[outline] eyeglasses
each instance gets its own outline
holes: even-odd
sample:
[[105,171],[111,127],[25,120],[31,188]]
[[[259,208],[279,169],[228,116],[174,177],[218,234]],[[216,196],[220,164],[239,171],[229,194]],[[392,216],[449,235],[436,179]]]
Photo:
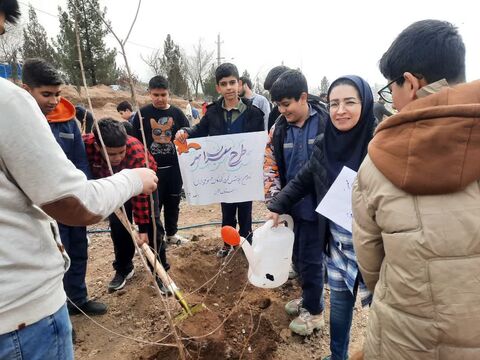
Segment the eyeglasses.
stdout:
[[[392,84],[404,78],[404,77],[403,73],[402,75],[396,78],[389,82],[386,86],[382,88],[378,91],[378,95],[386,102],[389,103],[393,103],[392,91],[390,87]],[[423,77],[422,75],[414,73],[410,73],[418,79],[422,79]]]
[[382,88],[378,91],[378,95],[386,102],[389,103],[393,103],[393,101],[392,92],[390,87],[391,85],[404,77],[403,73],[402,75],[389,82],[386,86]]
[[361,104],[360,102],[352,99],[348,99],[344,101],[332,101],[327,104],[327,107],[329,111],[337,111],[340,107],[341,103],[342,105],[343,103],[344,109],[350,110],[356,106],[357,105]]

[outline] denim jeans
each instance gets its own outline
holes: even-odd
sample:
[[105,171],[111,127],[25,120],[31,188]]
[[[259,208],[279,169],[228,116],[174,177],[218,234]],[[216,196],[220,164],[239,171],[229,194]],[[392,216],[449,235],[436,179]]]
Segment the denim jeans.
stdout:
[[352,325],[353,310],[355,302],[355,298],[350,291],[336,291],[331,289],[330,294],[330,304],[331,308],[330,313],[330,333],[331,341],[330,339],[331,360],[344,360],[348,358],[348,352],[351,323]]
[[39,321],[24,328],[0,335],[0,359],[5,360],[43,360],[47,359],[52,360],[73,360],[72,328],[68,314],[67,306],[63,305],[57,312],[40,320]]
[[70,267],[64,276],[63,281],[65,291],[69,299],[78,306],[83,305],[88,299],[87,289],[85,280],[86,274],[88,255],[88,249],[86,227],[75,227],[58,223],[62,243],[64,246],[66,251],[70,258],[71,262]]

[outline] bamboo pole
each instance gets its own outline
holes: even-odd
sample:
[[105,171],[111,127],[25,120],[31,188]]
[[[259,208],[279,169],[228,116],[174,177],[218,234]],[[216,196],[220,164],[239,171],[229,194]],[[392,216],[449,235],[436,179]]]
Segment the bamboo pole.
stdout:
[[[139,113],[142,137],[145,149],[145,159],[148,168],[148,156],[142,118],[140,112],[137,99],[135,94],[133,81],[125,51],[124,44],[118,37],[109,24],[105,20],[101,14],[97,13],[109,30],[119,42],[125,62],[133,99],[138,109]],[[180,359],[186,360],[185,348],[179,336],[174,322],[165,300],[155,279],[156,269],[152,275],[154,285],[164,305],[168,321],[178,349]],[[89,106],[93,116],[94,112],[86,81],[81,52],[80,39],[78,28],[77,17],[78,10],[74,4],[76,10],[75,17],[75,26],[77,46],[80,67],[83,81]],[[135,247],[140,256],[144,268],[150,273],[144,256],[135,240],[132,224],[129,221],[128,224],[124,224],[129,232]],[[106,161],[111,174],[113,174],[113,170],[103,141],[96,117],[94,115],[94,126],[96,127],[102,149],[104,152]],[[154,229],[154,240],[155,252],[157,255],[156,242],[156,229],[154,217],[154,208],[153,197],[150,196],[151,209]],[[128,35],[129,36],[137,17],[141,4],[141,0],[139,0],[136,14]],[[123,216],[128,219],[124,206],[120,207]],[[155,255],[153,265],[155,270],[158,261]]]

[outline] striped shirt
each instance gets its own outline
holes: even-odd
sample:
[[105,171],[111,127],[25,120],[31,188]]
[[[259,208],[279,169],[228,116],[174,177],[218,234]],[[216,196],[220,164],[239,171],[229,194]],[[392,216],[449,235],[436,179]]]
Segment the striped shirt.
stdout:
[[[330,288],[336,291],[349,291],[354,295],[354,289],[357,278],[360,274],[358,268],[356,256],[354,250],[352,238],[352,234],[332,221],[329,221],[329,228],[332,235],[330,238],[330,253],[326,258],[328,277],[328,281]],[[358,292],[363,306],[370,304],[372,300],[372,294],[367,288],[360,276],[358,284]]]

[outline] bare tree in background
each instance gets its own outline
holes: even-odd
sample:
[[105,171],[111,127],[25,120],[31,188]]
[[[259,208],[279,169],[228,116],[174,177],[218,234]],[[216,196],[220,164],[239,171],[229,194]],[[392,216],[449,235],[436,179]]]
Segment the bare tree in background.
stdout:
[[195,93],[195,97],[197,98],[201,86],[203,93],[205,93],[205,82],[208,77],[210,70],[211,65],[213,61],[214,51],[208,51],[203,45],[202,39],[199,39],[197,45],[193,45],[193,55],[186,58],[185,62],[186,66],[187,76]]
[[21,54],[23,42],[23,25],[16,25],[8,28],[4,35],[0,37],[0,63],[6,63],[12,67],[12,77],[15,81],[18,78],[17,73],[17,66],[21,58]]
[[150,54],[145,57],[143,55],[139,55],[142,60],[149,68],[153,74],[154,75],[167,75],[162,73],[162,65],[161,58],[162,60],[163,50],[161,49],[155,49],[157,50],[153,50]]
[[163,45],[163,49],[156,49],[147,57],[141,57],[150,69],[155,75],[160,75],[165,76],[168,80],[171,93],[181,96],[189,95],[189,91],[187,79],[185,59],[183,52],[178,44],[174,42],[170,34],[168,33]]

